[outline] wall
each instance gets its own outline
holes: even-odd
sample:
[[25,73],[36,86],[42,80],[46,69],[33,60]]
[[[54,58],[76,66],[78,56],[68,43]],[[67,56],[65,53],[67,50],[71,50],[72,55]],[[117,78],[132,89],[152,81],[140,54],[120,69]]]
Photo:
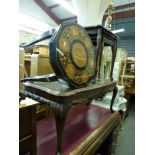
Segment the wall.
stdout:
[[128,53],[128,57],[135,57],[135,38],[133,37],[129,38],[120,38],[118,41],[118,48],[122,48],[126,49]]
[[26,42],[32,39],[33,38],[37,37],[37,35],[27,32],[20,30],[19,33],[19,44],[25,43]]
[[125,29],[125,32],[115,34],[119,37],[118,42],[118,48],[125,48],[128,52],[128,56],[130,57],[134,57],[135,55],[135,17],[131,17],[127,18],[116,19],[114,20],[113,18],[112,26],[112,30],[115,30],[123,28]]

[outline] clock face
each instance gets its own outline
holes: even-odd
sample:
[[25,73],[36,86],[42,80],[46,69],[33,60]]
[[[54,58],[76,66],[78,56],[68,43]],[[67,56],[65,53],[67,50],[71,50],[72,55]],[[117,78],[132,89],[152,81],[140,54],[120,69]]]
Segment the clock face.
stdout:
[[83,44],[79,42],[75,43],[74,43],[71,50],[71,55],[74,63],[77,67],[82,68],[86,66],[88,58],[87,57],[87,52],[84,46],[85,45],[81,45]]
[[[62,78],[66,81],[71,85],[75,87],[81,87],[87,85],[94,75],[95,63],[95,55],[93,45],[91,40],[89,36],[83,27],[77,24],[73,23],[68,23],[70,24],[61,25],[59,29],[55,34],[55,37],[51,39],[50,46],[50,50],[51,56],[50,55],[51,64],[55,63],[54,64],[53,68],[60,78]],[[54,58],[52,58],[53,55]]]

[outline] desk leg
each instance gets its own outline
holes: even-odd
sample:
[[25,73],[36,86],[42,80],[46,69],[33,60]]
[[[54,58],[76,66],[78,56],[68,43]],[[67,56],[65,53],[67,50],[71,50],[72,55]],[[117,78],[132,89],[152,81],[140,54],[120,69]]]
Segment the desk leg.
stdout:
[[117,94],[118,90],[117,86],[116,86],[113,91],[113,94],[110,107],[111,112],[113,113],[114,111],[112,107],[113,107],[113,104]]
[[53,111],[55,115],[56,126],[57,134],[57,148],[56,155],[62,155],[62,145],[63,133],[64,127],[68,112],[70,108],[70,107],[69,105],[59,104],[54,108],[53,107]]

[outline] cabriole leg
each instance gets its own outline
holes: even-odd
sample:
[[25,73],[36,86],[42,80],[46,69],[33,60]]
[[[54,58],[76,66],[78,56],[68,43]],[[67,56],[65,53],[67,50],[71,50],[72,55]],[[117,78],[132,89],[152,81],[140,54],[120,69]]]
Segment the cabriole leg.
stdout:
[[70,108],[70,106],[68,105],[59,104],[58,106],[53,109],[55,117],[56,126],[57,134],[57,148],[56,155],[62,155],[62,145],[63,133],[64,127],[68,112]]
[[113,104],[117,94],[118,90],[117,86],[116,86],[113,91],[113,93],[110,107],[111,112],[113,113],[114,111],[112,107],[113,107]]

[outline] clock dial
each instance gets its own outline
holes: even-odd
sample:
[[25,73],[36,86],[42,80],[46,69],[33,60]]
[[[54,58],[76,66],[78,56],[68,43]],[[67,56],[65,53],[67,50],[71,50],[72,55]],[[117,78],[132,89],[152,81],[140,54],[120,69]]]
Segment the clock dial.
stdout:
[[87,58],[88,60],[87,56],[87,52],[84,46],[79,42],[75,43],[74,43],[72,47],[72,52],[71,50],[72,54],[72,57],[73,61],[75,64],[76,65],[80,68],[85,67],[87,62]]

